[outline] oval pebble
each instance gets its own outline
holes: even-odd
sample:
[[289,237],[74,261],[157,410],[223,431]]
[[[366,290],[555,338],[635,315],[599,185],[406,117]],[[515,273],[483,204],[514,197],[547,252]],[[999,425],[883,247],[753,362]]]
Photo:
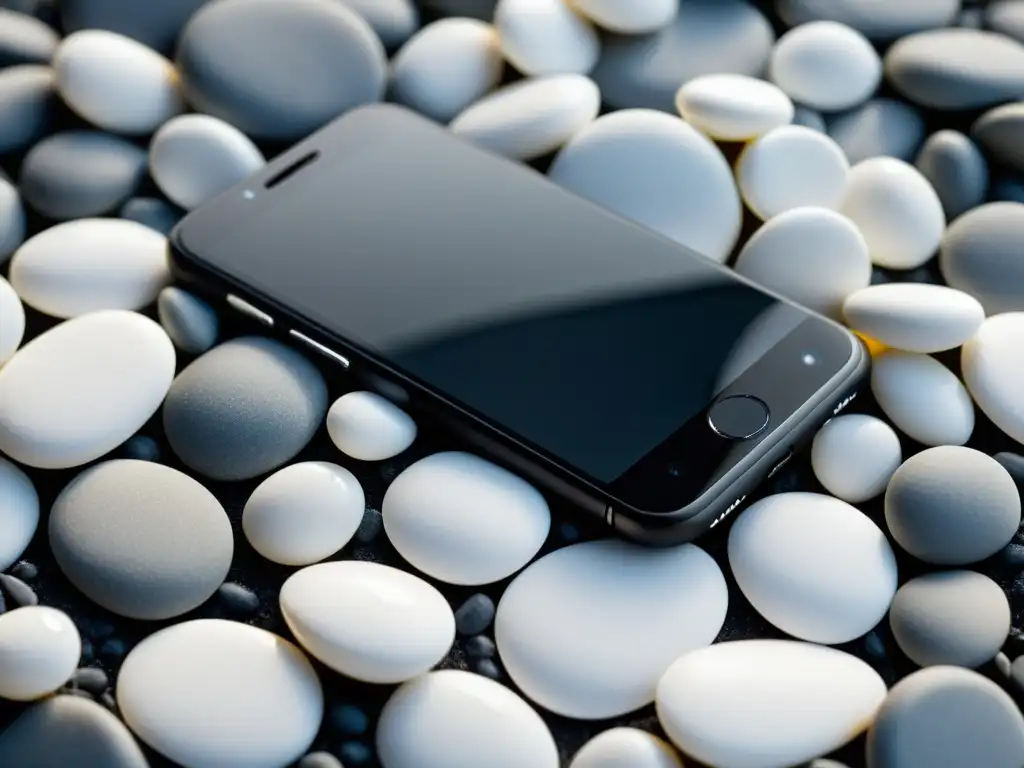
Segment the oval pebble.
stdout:
[[271,471],[293,458],[310,440],[322,422],[327,408],[327,389],[321,373],[300,353],[272,339],[260,337],[241,337],[217,346],[194,361],[178,375],[167,394],[163,410],[163,424],[169,444],[177,456],[192,469],[215,480],[244,480]]
[[844,151],[850,163],[856,164],[871,158],[884,156],[909,161],[913,159],[924,141],[926,133],[926,126],[923,116],[912,106],[897,100],[885,98],[876,98],[850,111],[831,117],[828,121],[828,133]]
[[0,510],[0,571],[5,571],[21,557],[36,532],[40,514],[39,499],[33,484],[26,474],[15,465],[0,456],[0,499],[5,500]]
[[321,685],[310,663],[294,645],[267,631],[236,622],[221,620],[194,620],[162,629],[144,639],[126,656],[117,680],[116,701],[125,722],[140,739],[165,756],[189,768],[279,768],[299,759],[308,749],[320,728],[324,707]]
[[866,241],[854,224],[839,213],[823,208],[804,207],[791,209],[768,220],[745,244],[736,261],[735,268],[738,273],[811,309],[836,318],[840,316],[843,302],[848,295],[870,285],[871,264]]
[[657,685],[657,717],[672,741],[686,754],[718,768],[773,768],[799,764],[839,748],[869,726],[886,695],[886,684],[872,668],[858,658],[831,648],[784,640],[746,640],[719,644],[686,654],[669,667]]
[[455,621],[451,607],[439,591],[417,577],[392,567],[370,562],[349,561],[324,563],[302,569],[287,579],[280,590],[280,605],[285,621],[301,646],[331,669],[358,680],[381,684],[400,683],[425,673],[445,657],[452,645],[455,635]]
[[589,740],[575,755],[568,768],[684,768],[682,763],[670,745],[649,733],[632,727],[616,727],[603,732]]
[[790,124],[794,115],[794,106],[786,94],[770,83],[749,76],[728,74],[716,74],[697,77],[684,84],[676,94],[676,106],[683,118],[693,126],[713,139],[725,141],[749,141],[781,126]]
[[243,509],[242,524],[246,538],[256,551],[269,560],[286,565],[307,565],[324,559],[338,551],[350,541],[363,518],[365,499],[362,487],[356,477],[345,468],[326,462],[300,462],[279,470],[261,483],[251,494]]
[[947,26],[952,22],[960,8],[961,0],[915,0],[911,3],[874,4],[866,6],[862,0],[779,0],[777,10],[784,21],[791,27],[818,20],[830,20],[846,24],[860,31],[873,40],[889,40],[926,29]]
[[63,220],[100,216],[117,208],[133,195],[146,174],[146,152],[124,139],[108,134],[90,131],[69,131],[53,135],[39,142],[28,152],[22,164],[19,184],[23,200],[41,214],[55,220]]
[[439,20],[428,25],[414,35],[396,54],[391,62],[390,88],[393,99],[439,122],[448,123],[463,110],[489,92],[500,82],[504,68],[504,60],[497,35],[492,26],[476,19],[452,18]]
[[176,57],[187,100],[200,111],[226,121],[253,138],[290,142],[304,137],[339,115],[362,104],[380,101],[385,92],[387,64],[383,44],[366,21],[343,3],[314,0],[224,0],[204,5],[191,17],[179,40]]
[[189,18],[206,0],[148,0],[143,5],[134,0],[60,0],[60,19],[66,32],[88,29],[102,29],[120,33],[164,53],[172,51],[182,29]]
[[81,30],[63,39],[54,56],[53,66],[60,95],[68,106],[87,121],[105,130],[127,134],[149,134],[184,108],[178,77],[172,63],[158,53],[128,37],[104,30]]
[[984,10],[985,16],[985,25],[994,31],[1010,36],[1024,43],[1024,5],[1017,0],[995,0]]
[[166,238],[141,224],[120,219],[88,218],[62,223],[40,232],[24,243],[15,253],[10,266],[10,282],[26,304],[53,317],[68,318],[108,309],[138,310],[152,303],[162,288],[170,282]]
[[53,608],[41,606],[26,606],[0,615],[0,698],[22,701],[37,699],[51,693],[66,683],[75,671],[81,656],[81,639],[74,623],[66,614]]
[[333,403],[328,412],[326,422],[329,435],[336,447],[350,457],[365,461],[377,461],[391,458],[403,452],[414,442],[418,429],[412,418],[389,400],[372,392],[357,391],[345,394]]
[[0,265],[7,261],[7,259],[23,242],[26,232],[26,222],[25,213],[17,189],[10,181],[0,177]]
[[6,8],[0,7],[0,68],[24,64],[44,64],[50,62],[60,39],[52,27],[31,15]]
[[958,446],[941,446],[924,451],[908,459],[893,476],[885,495],[885,516],[891,534],[901,547],[922,561],[936,565],[957,566],[978,562],[998,552],[1012,539],[1021,521],[1021,500],[1015,485],[1008,472],[992,458],[976,450]]
[[389,768],[476,768],[485,764],[490,768],[557,768],[559,761],[556,745],[547,726],[537,713],[513,691],[482,676],[459,670],[443,670],[420,676],[399,687],[384,706],[376,730],[376,747],[382,764]]
[[160,198],[136,197],[127,201],[119,211],[120,218],[142,224],[165,236],[169,236],[173,228],[183,216],[181,211]]
[[987,112],[978,119],[971,128],[971,135],[998,163],[1016,172],[1024,173],[1024,151],[1020,137],[1024,132],[1024,100],[1000,106]]
[[20,299],[14,289],[6,279],[0,276],[0,366],[13,355],[20,345],[23,338],[25,327],[25,313]]
[[1024,392],[1021,385],[1024,378],[1024,312],[1009,312],[991,317],[982,324],[976,335],[964,345],[961,357],[961,369],[968,389],[978,406],[996,426],[1019,443],[1024,444]]
[[487,584],[507,577],[522,568],[538,551],[546,539],[550,528],[550,512],[543,496],[534,488],[516,475],[473,455],[459,452],[443,452],[421,459],[402,472],[392,483],[384,496],[382,511],[384,528],[395,549],[411,564],[428,575],[450,584],[469,585]]
[[36,143],[47,133],[53,121],[57,101],[54,73],[50,67],[39,65],[23,65],[0,69],[0,154],[19,152]]
[[1024,259],[1020,258],[1020,245],[1024,240],[1024,202],[997,202],[984,205],[965,214],[952,223],[943,236],[939,259],[939,266],[943,276],[949,285],[972,295],[980,301],[989,315],[1024,310]]
[[989,768],[1019,768],[1024,750],[1024,718],[1011,697],[992,681],[973,671],[951,666],[937,666],[921,670],[904,678],[892,688],[878,712],[867,739],[867,757],[870,768],[961,768],[968,765]]
[[893,474],[902,463],[902,452],[899,438],[890,426],[879,418],[863,414],[850,414],[835,418],[826,423],[813,439],[811,457],[814,474],[828,492],[841,499],[852,504],[862,503],[879,495],[884,491]]
[[931,184],[940,198],[947,220],[952,221],[962,214],[982,204],[988,191],[989,181],[988,165],[977,145],[965,135],[953,130],[942,130],[935,133],[926,141],[916,159],[915,166]]
[[839,210],[857,225],[867,241],[872,260],[876,265],[892,269],[914,269],[921,266],[936,253],[942,238],[946,223],[940,200],[929,183],[913,166],[891,157],[880,157],[862,161],[851,168],[845,195]]
[[219,330],[219,322],[216,312],[203,300],[175,286],[169,286],[160,291],[158,298],[158,314],[161,325],[178,348],[190,354],[200,354],[211,348],[216,342]]
[[587,74],[592,70],[600,54],[600,40],[594,27],[562,0],[499,0],[495,8],[493,22],[498,34],[501,48],[507,60],[524,75]]
[[[624,110],[601,116],[575,135],[558,154],[548,172],[550,178],[565,188],[623,216],[664,235],[718,262],[724,262],[732,251],[740,232],[742,208],[730,167],[717,147],[697,130],[675,117],[651,110]],[[701,178],[701,185],[692,184],[693,178]]]
[[341,0],[346,6],[360,15],[370,26],[387,49],[392,50],[406,42],[418,30],[420,20],[418,8],[412,0]]
[[582,75],[563,74],[524,79],[504,87],[471,105],[451,122],[450,128],[456,134],[490,151],[517,160],[531,160],[556,150],[596,118],[600,108],[600,94],[594,82]]
[[680,0],[602,0],[575,0],[573,6],[580,13],[606,30],[621,34],[649,34],[665,27],[673,21],[679,10]]
[[971,571],[944,571],[919,576],[900,587],[892,603],[889,619],[894,639],[904,653],[918,666],[951,665],[974,668],[994,659],[1009,634],[1011,617],[1009,602],[1001,587],[987,576]]
[[495,637],[502,663],[519,688],[533,701],[556,714],[579,719],[605,719],[636,710],[654,701],[657,680],[671,662],[685,652],[711,644],[724,624],[728,603],[727,587],[720,568],[706,552],[690,544],[656,551],[613,539],[576,544],[550,553],[529,567],[509,585],[500,601],[495,622]]
[[184,115],[172,119],[163,125],[153,138],[150,147],[149,165],[152,176],[160,190],[173,202],[186,210],[195,208],[250,176],[264,166],[265,160],[259,149],[240,131],[223,121],[208,115]]
[[156,411],[167,392],[174,374],[175,358],[173,346],[158,324],[136,313],[114,310],[88,314],[65,322],[34,338],[0,369],[0,450],[18,462],[35,467],[54,469],[74,467],[92,461],[117,447],[142,427]]

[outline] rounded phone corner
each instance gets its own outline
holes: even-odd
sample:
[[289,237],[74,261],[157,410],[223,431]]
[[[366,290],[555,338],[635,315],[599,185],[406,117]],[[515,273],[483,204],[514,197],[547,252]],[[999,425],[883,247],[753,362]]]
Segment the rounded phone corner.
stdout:
[[712,500],[699,500],[676,511],[665,513],[645,511],[623,506],[608,505],[607,521],[618,534],[631,541],[645,546],[658,547],[669,547],[691,542],[709,530],[710,521],[714,519]]

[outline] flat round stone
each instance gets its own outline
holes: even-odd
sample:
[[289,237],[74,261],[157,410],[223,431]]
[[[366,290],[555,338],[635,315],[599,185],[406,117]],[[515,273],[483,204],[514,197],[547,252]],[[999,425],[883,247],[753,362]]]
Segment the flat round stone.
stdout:
[[1024,444],[1024,400],[1020,383],[1024,380],[1024,323],[1024,312],[1006,312],[986,319],[975,336],[964,345],[961,356],[961,370],[967,387],[978,406],[996,426],[1019,443]]
[[588,741],[575,755],[568,768],[683,768],[683,764],[671,746],[648,732],[629,727],[617,727],[602,732]]
[[794,108],[788,96],[776,86],[754,77],[730,74],[701,75],[684,84],[676,94],[676,107],[686,121],[711,138],[724,141],[749,141],[792,121]]
[[815,476],[828,492],[841,499],[852,504],[862,503],[883,493],[889,481],[902,462],[902,451],[898,436],[886,422],[867,414],[850,414],[831,419],[816,435],[812,444],[811,459]]
[[702,549],[692,545],[652,550],[614,539],[576,544],[552,552],[531,565],[509,585],[499,603],[495,624],[495,636],[501,661],[512,680],[532,701],[557,714],[578,719],[596,720],[619,716],[652,703],[658,678],[672,661],[684,653],[710,644],[723,626],[728,604],[726,583],[719,567]]
[[135,197],[128,200],[119,211],[119,216],[124,219],[142,224],[165,236],[169,236],[172,229],[182,217],[182,212],[178,209],[162,199],[153,197]]
[[965,214],[952,223],[943,236],[939,259],[939,266],[943,276],[949,285],[971,294],[981,302],[989,315],[1024,310],[1024,261],[1020,257],[1020,243],[1024,241],[1024,202],[996,202],[981,206]]
[[829,20],[843,23],[860,31],[873,40],[890,40],[926,29],[948,26],[954,19],[960,8],[960,0],[916,0],[911,3],[873,4],[866,6],[862,0],[778,0],[777,10],[784,21],[791,26],[819,20]]
[[854,109],[831,117],[828,121],[828,133],[844,151],[849,161],[854,164],[871,158],[885,156],[907,161],[913,159],[924,141],[927,127],[921,113],[909,104],[889,98],[875,98]]
[[0,178],[0,266],[4,263],[7,259],[23,242],[26,232],[26,222],[25,213],[16,187],[8,179]]
[[951,130],[941,130],[931,135],[922,147],[915,162],[915,166],[932,185],[939,197],[948,221],[952,221],[962,214],[982,204],[985,200],[989,185],[989,170],[984,156],[973,141],[961,133]]
[[308,749],[320,728],[324,707],[321,685],[312,666],[297,647],[272,633],[237,622],[221,620],[196,620],[170,626],[147,637],[128,654],[117,678],[116,703],[127,725],[143,741],[169,759],[192,768],[279,768],[297,761]]
[[117,460],[101,463],[83,472],[64,488],[52,507],[49,519],[49,541],[57,562],[68,579],[91,600],[117,614],[138,619],[156,620],[174,617],[196,608],[212,596],[228,574],[234,548],[230,524],[222,506],[202,485],[178,470],[149,461]]
[[992,155],[996,162],[1014,171],[1024,173],[1024,149],[1019,138],[1024,130],[1024,100],[1000,106],[985,113],[975,122],[971,129],[971,135],[982,147]]
[[419,11],[413,0],[341,0],[346,6],[360,15],[371,27],[388,50],[394,50],[407,41],[419,29],[420,19]]
[[25,327],[25,313],[20,298],[8,281],[0,275],[0,365],[6,362],[19,347],[23,338]]
[[159,319],[162,327],[178,348],[190,354],[201,354],[211,348],[216,342],[219,330],[219,322],[216,312],[203,300],[175,286],[168,286],[160,291],[157,302]]
[[75,467],[93,460],[116,448],[140,429],[158,409],[174,377],[175,359],[173,346],[158,324],[137,313],[115,310],[88,314],[65,322],[34,338],[0,369],[0,449],[14,460],[30,466],[52,469]]
[[[574,136],[556,157],[548,172],[551,179],[565,188],[623,216],[658,232],[716,261],[724,262],[732,251],[740,232],[742,208],[730,167],[719,149],[711,141],[685,122],[654,110],[621,110],[600,117]],[[692,184],[693,178],[701,178],[701,185]]]
[[23,64],[45,64],[50,62],[60,39],[56,31],[44,22],[31,15],[6,8],[0,7],[0,68]]
[[300,353],[272,339],[252,336],[237,338],[215,347],[197,359],[178,375],[168,393],[163,410],[163,425],[171,448],[186,465],[203,475],[218,480],[239,480],[252,478],[275,469],[291,459],[308,443],[322,422],[327,408],[327,389],[321,373]]
[[984,20],[986,26],[994,31],[1010,36],[1024,43],[1024,6],[1018,0],[995,0],[984,11],[985,15]]
[[206,0],[149,0],[143,5],[134,0],[60,0],[60,16],[63,27],[68,32],[89,29],[102,29],[120,33],[162,53],[172,52],[183,26]]
[[19,152],[36,143],[47,133],[53,121],[57,100],[53,70],[49,66],[35,65],[24,65],[0,69],[0,154]]
[[524,75],[587,74],[592,70],[600,54],[600,41],[594,26],[561,0],[499,0],[494,11],[493,21],[505,58]]
[[302,138],[349,109],[382,99],[386,83],[385,47],[367,22],[343,3],[314,0],[225,0],[204,5],[191,17],[180,38],[175,56],[187,99],[198,110],[225,120],[253,138],[290,142]]
[[389,400],[372,392],[356,391],[347,393],[334,402],[328,411],[326,423],[329,436],[337,448],[350,457],[365,461],[379,461],[394,457],[406,450],[416,440],[417,426],[411,417]]
[[77,667],[81,654],[81,639],[74,623],[66,614],[53,608],[35,605],[18,608],[0,615],[0,697],[18,701],[26,701],[40,698],[51,693],[66,683]]
[[621,34],[649,34],[665,27],[673,21],[679,9],[680,4],[679,0],[579,0],[573,5],[576,10],[604,29]]
[[40,512],[38,495],[31,481],[26,474],[15,465],[4,458],[0,456],[0,499],[4,499],[4,504],[0,510],[0,571],[5,571],[21,557],[34,535],[38,525]]

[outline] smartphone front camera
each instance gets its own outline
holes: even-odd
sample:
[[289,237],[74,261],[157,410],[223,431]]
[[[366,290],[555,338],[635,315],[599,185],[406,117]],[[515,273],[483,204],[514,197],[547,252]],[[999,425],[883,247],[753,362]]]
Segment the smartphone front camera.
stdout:
[[684,470],[683,465],[677,462],[673,462],[667,466],[667,472],[670,477],[674,479],[681,479],[684,475]]

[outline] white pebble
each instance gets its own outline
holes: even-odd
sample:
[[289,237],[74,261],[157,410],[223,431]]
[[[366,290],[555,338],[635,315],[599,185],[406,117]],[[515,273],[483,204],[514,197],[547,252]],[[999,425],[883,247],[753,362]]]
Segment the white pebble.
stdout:
[[388,768],[553,768],[559,765],[558,752],[549,729],[537,713],[513,691],[485,677],[460,670],[445,670],[426,674],[404,684],[394,692],[381,713],[376,732],[376,748],[382,764]]
[[163,235],[139,223],[121,219],[86,218],[61,223],[40,232],[24,243],[15,253],[10,266],[10,282],[26,304],[53,317],[69,318],[100,310],[117,309],[138,310],[152,303],[160,291],[171,279],[167,258],[167,240]]
[[795,208],[770,219],[749,239],[739,254],[735,266],[737,272],[809,308],[837,319],[847,295],[870,285],[871,265],[867,243],[856,226],[839,213],[823,208]]
[[748,76],[733,74],[715,74],[697,77],[684,84],[676,94],[676,107],[686,121],[713,139],[728,141],[747,141],[758,137],[777,127],[790,124],[794,116],[794,106],[786,94],[773,84]]
[[556,150],[597,117],[600,107],[600,93],[594,82],[584,75],[563,74],[525,79],[504,87],[470,106],[453,120],[450,127],[453,132],[490,151],[518,160],[531,160]]
[[565,0],[499,0],[494,12],[494,22],[505,58],[524,75],[542,75],[567,73],[588,74],[596,64],[600,53],[600,39],[592,24],[574,11]]
[[675,18],[679,10],[680,0],[574,0],[573,7],[596,24],[610,31],[622,34],[648,34],[668,26]]
[[15,562],[23,553],[32,539],[38,526],[40,510],[38,496],[31,481],[25,473],[15,465],[0,456],[0,499],[4,500],[0,508],[0,572],[4,571]]
[[930,446],[965,444],[972,434],[975,423],[974,407],[969,394],[958,378],[938,360],[923,354],[888,350],[874,358],[871,379],[871,389],[879,405],[895,426],[917,442]]
[[903,270],[919,268],[936,253],[945,230],[946,220],[940,200],[931,185],[916,168],[898,159],[889,157],[874,157],[861,162],[851,168],[844,198],[840,211],[856,223],[867,240],[873,262],[878,266]]
[[4,277],[0,275],[0,365],[6,362],[14,353],[20,345],[24,335],[25,325],[25,313],[20,299],[14,289]]
[[550,511],[542,495],[524,480],[506,470],[470,454],[458,452],[443,452],[421,459],[402,472],[387,490],[382,505],[383,526],[392,544],[408,562],[428,575],[448,583],[462,585],[487,584],[510,576],[528,563],[546,540],[550,527]]
[[496,32],[492,26],[476,19],[462,18],[447,18],[431,23],[412,36],[395,55],[391,63],[391,90],[395,100],[435,120],[446,123],[471,104],[482,97],[500,82],[504,67],[504,60]]
[[719,566],[707,553],[692,544],[666,549],[649,549],[618,540],[604,540],[577,544],[554,551],[530,566],[508,586],[499,604],[495,621],[495,636],[500,656],[510,677],[531,700],[557,714],[580,719],[605,719],[630,712],[653,702],[658,678],[671,662],[684,652],[710,644],[723,626],[728,606],[727,586]]
[[365,461],[377,461],[391,458],[405,451],[415,440],[417,433],[417,425],[411,417],[386,398],[371,392],[358,391],[345,394],[333,403],[327,414],[326,423],[329,436],[337,448],[350,457]]
[[335,671],[361,681],[382,684],[401,683],[426,672],[446,656],[455,638],[455,619],[450,605],[437,589],[415,576],[392,567],[372,562],[342,561],[325,563],[304,568],[287,579],[280,591],[280,607],[285,620],[298,642],[313,656]]
[[76,626],[66,614],[53,608],[41,606],[25,606],[0,615],[0,697],[20,701],[34,700],[51,693],[66,683],[77,667],[81,654],[81,640]]
[[59,93],[65,102],[83,118],[99,127],[116,133],[135,134],[149,134],[185,108],[178,75],[172,63],[155,51],[126,36],[101,29],[88,29],[75,32],[64,38],[55,52],[52,64]]
[[862,414],[851,414],[834,418],[824,425],[814,438],[811,453],[812,467],[817,478],[829,493],[852,504],[862,503],[881,494],[902,462],[902,450],[898,436],[888,424],[873,416]]
[[648,732],[629,727],[616,727],[601,733],[589,740],[576,754],[569,765],[569,768],[683,768],[683,764],[671,746]]
[[[14,185],[0,174],[0,266],[4,263],[9,255],[21,244],[25,236],[26,224],[25,213],[18,190]],[[13,72],[13,68],[7,71]]]
[[325,559],[341,549],[350,541],[362,520],[365,504],[364,492],[357,478],[345,468],[326,462],[311,461],[293,464],[277,471],[257,486],[248,499],[242,513],[242,525],[245,535],[253,549],[269,560],[286,565],[307,565]]
[[1024,312],[1009,312],[990,317],[981,326],[975,336],[964,345],[961,362],[965,382],[978,405],[994,424],[1019,443],[1024,444],[1024,355]]

